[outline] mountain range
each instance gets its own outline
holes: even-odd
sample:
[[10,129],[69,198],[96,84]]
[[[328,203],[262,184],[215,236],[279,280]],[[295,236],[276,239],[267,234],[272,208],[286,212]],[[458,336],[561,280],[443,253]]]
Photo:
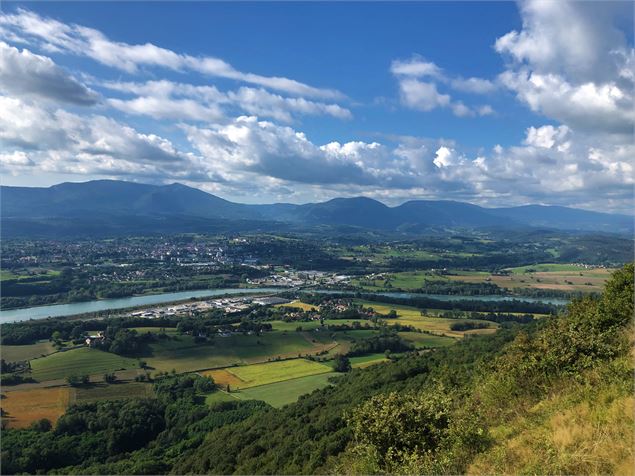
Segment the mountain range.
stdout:
[[437,228],[491,228],[508,229],[533,227],[577,231],[596,231],[612,233],[633,233],[633,216],[602,213],[558,206],[531,205],[501,208],[486,208],[467,203],[452,201],[411,200],[393,208],[367,197],[339,198],[320,203],[255,205],[235,203],[197,189],[176,183],[169,185],[153,185],[111,180],[97,180],[81,183],[64,183],[45,188],[0,186],[2,230],[3,237],[32,236],[113,235],[176,232],[219,232],[304,228],[317,226],[348,227],[393,232],[418,233]]

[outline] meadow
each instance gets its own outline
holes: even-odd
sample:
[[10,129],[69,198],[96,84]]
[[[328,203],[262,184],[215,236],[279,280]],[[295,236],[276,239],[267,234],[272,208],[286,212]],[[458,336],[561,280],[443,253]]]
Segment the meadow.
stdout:
[[27,390],[3,391],[3,397],[0,401],[0,406],[4,413],[2,419],[3,423],[7,424],[9,428],[24,428],[29,426],[33,422],[44,418],[49,419],[53,424],[63,414],[71,401],[72,389],[68,387],[57,387],[53,388],[40,388]]
[[172,371],[183,372],[226,367],[234,365],[262,362],[279,358],[296,357],[300,354],[314,354],[327,349],[335,345],[331,338],[322,343],[303,332],[272,331],[258,335],[233,334],[226,337],[215,337],[212,343],[195,343],[191,336],[179,336],[175,339],[165,340],[150,344],[151,355],[144,359],[148,365],[158,371]]
[[317,389],[323,388],[330,385],[329,379],[340,374],[332,372],[327,372],[278,382],[249,388],[243,389],[231,394],[237,398],[245,400],[261,400],[276,408],[295,402],[301,396],[312,392]]
[[373,354],[366,355],[362,356],[352,357],[351,356],[350,361],[352,368],[364,368],[376,364],[388,361],[384,353],[377,353]]
[[398,323],[404,325],[409,325],[417,329],[448,337],[461,338],[466,334],[486,334],[494,331],[499,327],[496,323],[484,320],[462,319],[459,322],[488,323],[491,329],[479,329],[467,331],[454,331],[450,329],[451,325],[459,321],[455,319],[435,317],[431,317],[427,315],[421,316],[421,310],[414,307],[408,306],[355,299],[354,302],[382,314],[387,314],[392,310],[396,310],[398,318],[394,319],[385,319],[389,326],[392,323]]
[[465,272],[461,271],[447,277],[452,280],[473,283],[491,283],[510,290],[519,289],[537,289],[570,292],[601,292],[613,269],[603,268],[593,268],[587,269],[583,267],[569,264],[541,264],[507,269],[508,274],[496,274]]
[[47,341],[41,341],[34,344],[26,345],[2,345],[0,348],[0,357],[6,361],[12,362],[36,359],[36,358],[48,355],[54,353],[55,349],[50,341],[46,340]]
[[152,384],[143,382],[135,382],[125,383],[124,382],[111,384],[99,383],[84,387],[78,387],[73,389],[71,403],[90,403],[106,399],[111,400],[115,400],[133,398],[152,398],[154,395]]
[[34,379],[38,381],[43,381],[63,379],[72,375],[99,375],[100,379],[103,373],[136,368],[139,366],[137,360],[90,348],[84,347],[61,352],[59,352],[40,358],[31,360],[31,374]]
[[209,375],[219,383],[229,384],[230,388],[243,389],[307,376],[316,374],[332,372],[332,368],[327,365],[303,359],[293,359],[288,360],[234,367],[229,368],[218,371],[202,372],[202,375]]

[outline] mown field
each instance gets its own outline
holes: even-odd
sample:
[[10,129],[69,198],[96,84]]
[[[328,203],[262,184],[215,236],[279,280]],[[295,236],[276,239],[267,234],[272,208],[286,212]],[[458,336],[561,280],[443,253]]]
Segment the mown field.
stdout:
[[138,361],[135,359],[124,357],[111,353],[85,347],[56,353],[37,359],[31,360],[32,376],[35,380],[40,381],[63,379],[72,375],[101,375],[107,372],[113,372],[118,370],[133,369],[138,367]]
[[262,385],[323,373],[327,373],[333,371],[330,366],[315,362],[303,359],[287,360],[267,363],[233,367],[224,369],[201,372],[202,375],[211,376],[218,383],[224,385],[230,384],[230,388],[241,389]]
[[427,283],[448,281],[444,277],[434,274],[428,271],[407,271],[409,272],[387,273],[383,273],[380,275],[369,277],[359,278],[351,280],[351,284],[369,291],[375,291],[390,288],[402,289],[406,291],[415,291],[421,289]]
[[135,398],[150,398],[154,396],[152,384],[141,382],[132,382],[128,383],[118,383],[110,384],[100,383],[84,387],[73,388],[72,403],[89,403],[105,399],[112,400]]
[[297,300],[291,301],[293,302],[277,305],[274,307],[284,307],[297,308],[301,309],[305,311],[317,310],[318,306],[313,305],[306,303],[303,302],[299,300]]
[[588,269],[579,266],[566,264],[542,264],[508,269],[508,275],[483,273],[459,272],[447,277],[452,280],[473,283],[491,283],[503,288],[512,290],[517,289],[539,289],[570,292],[594,292],[598,293],[602,291],[607,280],[613,270],[600,268]]
[[362,356],[352,357],[350,358],[351,366],[354,368],[363,368],[379,363],[388,361],[384,353],[376,353]]
[[324,388],[330,384],[329,379],[340,374],[332,372],[327,372],[278,382],[244,389],[231,394],[240,399],[249,400],[261,400],[266,402],[274,407],[278,408],[290,403],[297,401],[300,396],[310,393],[317,389]]
[[335,344],[332,339],[322,342],[315,339],[305,333],[292,331],[266,332],[259,336],[236,334],[226,337],[215,337],[212,343],[196,344],[191,336],[180,336],[176,339],[159,341],[150,345],[152,355],[143,359],[153,368],[158,371],[172,371],[183,372],[232,366],[233,365],[254,363],[281,358],[296,357],[300,354],[314,354],[323,350],[327,350]]
[[44,356],[55,352],[55,348],[53,347],[52,343],[47,340],[28,345],[4,345],[0,346],[0,357],[6,361],[11,362],[29,360]]
[[[395,323],[412,326],[417,329],[430,332],[436,334],[450,337],[461,338],[466,334],[484,334],[494,332],[498,328],[498,324],[485,320],[463,319],[459,320],[455,319],[424,316],[421,315],[421,310],[408,306],[355,299],[355,303],[360,304],[368,308],[372,308],[377,312],[383,314],[387,314],[392,310],[396,310],[398,318],[394,319],[386,319],[388,325]],[[480,329],[468,331],[454,331],[450,329],[451,324],[459,322],[489,323],[490,329]]]
[[90,403],[106,399],[113,400],[135,398],[150,398],[154,396],[151,383],[143,383],[134,382],[128,383],[105,384],[101,383],[75,388],[64,386],[41,388],[36,388],[25,390],[13,390],[9,388],[4,389],[0,402],[0,406],[5,413],[2,420],[11,428],[24,428],[41,419],[46,418],[54,424],[57,420],[66,410],[69,405],[77,403]]
[[68,387],[56,387],[54,388],[42,388],[26,390],[8,391],[3,392],[3,396],[0,402],[0,406],[4,413],[2,419],[9,428],[23,428],[28,427],[31,423],[44,418],[49,419],[53,424],[63,414],[71,401],[72,389]]

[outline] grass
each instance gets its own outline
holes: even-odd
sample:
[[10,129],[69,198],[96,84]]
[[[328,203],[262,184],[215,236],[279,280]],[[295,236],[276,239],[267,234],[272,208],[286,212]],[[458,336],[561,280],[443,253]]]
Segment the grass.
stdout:
[[152,384],[148,383],[134,382],[130,383],[97,384],[86,387],[80,387],[73,389],[74,393],[74,403],[90,403],[105,399],[112,400],[135,398],[150,398],[154,396],[152,388]]
[[59,352],[39,359],[35,359],[31,361],[32,373],[33,378],[40,381],[63,379],[71,375],[90,375],[101,374],[118,370],[134,368],[138,366],[137,360],[124,357],[111,353],[89,348],[79,348],[63,352]]
[[379,363],[388,361],[384,353],[376,353],[363,356],[353,357],[350,358],[351,366],[354,368],[364,368]]
[[448,277],[449,279],[473,283],[482,283],[486,282],[494,284],[500,287],[512,290],[517,289],[541,289],[572,292],[601,292],[608,278],[613,270],[600,268],[586,269],[580,266],[568,264],[541,264],[507,269],[510,275],[484,274],[475,274],[468,271],[462,271]]
[[455,339],[448,337],[415,332],[400,332],[397,334],[405,340],[414,344],[416,348],[445,347],[454,343]]
[[234,375],[240,382],[235,385],[236,388],[242,389],[308,376],[332,371],[331,367],[323,364],[303,359],[294,359],[284,361],[256,364],[226,369],[229,373]]
[[54,424],[57,420],[66,410],[71,400],[71,389],[67,387],[58,387],[54,388],[41,388],[26,390],[20,390],[5,392],[0,404],[1,408],[6,412],[6,417],[3,417],[3,421],[6,421],[9,428],[24,428],[29,426],[30,424],[43,418],[49,419]]
[[11,280],[19,280],[36,277],[41,278],[45,281],[49,280],[49,279],[59,275],[60,271],[45,269],[36,268],[32,268],[25,272],[30,274],[18,274],[8,270],[0,270],[0,281]]
[[300,396],[313,392],[314,390],[324,388],[330,384],[328,380],[332,377],[340,374],[332,372],[307,376],[241,390],[230,395],[236,398],[244,400],[262,400],[274,407],[279,408],[285,405],[296,402]]
[[159,371],[170,371],[174,369],[178,372],[182,372],[227,367],[234,365],[256,363],[279,358],[296,357],[300,354],[316,353],[322,350],[326,350],[334,345],[332,339],[312,342],[311,337],[308,333],[296,332],[274,332],[265,332],[261,336],[251,335],[234,334],[228,337],[215,337],[212,343],[196,344],[190,336],[179,336],[177,340],[166,340],[151,344],[152,355],[143,359],[152,367]]
[[3,360],[11,362],[29,360],[35,359],[55,352],[53,345],[48,341],[42,341],[34,344],[26,345],[2,345],[0,348],[0,355]]
[[352,280],[352,284],[367,290],[381,290],[389,287],[406,291],[412,291],[421,289],[427,282],[434,282],[447,281],[447,278],[432,274],[427,271],[406,271],[408,272],[388,273],[384,273],[376,277],[361,278]]
[[317,310],[319,306],[314,305],[302,302],[303,301],[297,300],[291,301],[293,302],[278,305],[274,307],[285,307],[298,308],[304,310],[304,311]]
[[509,268],[506,270],[516,274],[523,274],[529,272],[535,272],[572,271],[584,271],[586,268],[572,264],[543,263],[543,264],[530,265],[519,267]]
[[232,396],[233,394],[228,393],[224,391],[219,390],[206,395],[205,401],[207,405],[210,405],[222,402],[234,401],[239,398]]
[[626,389],[611,385],[603,387],[603,383],[579,389],[569,388],[554,393],[524,413],[491,429],[494,442],[492,448],[478,456],[467,470],[467,474],[635,474],[633,465],[635,440],[633,430],[635,423],[633,413],[635,405],[631,385]]
[[393,323],[412,326],[417,329],[431,332],[437,334],[457,338],[461,338],[466,334],[480,334],[491,333],[494,329],[498,328],[498,324],[488,321],[483,320],[463,319],[459,322],[484,322],[489,323],[491,329],[479,329],[471,331],[452,331],[450,328],[451,324],[458,322],[456,319],[422,316],[421,310],[414,307],[356,299],[355,302],[364,306],[373,308],[377,312],[383,314],[387,314],[392,310],[397,311],[398,319],[385,319],[389,326]]

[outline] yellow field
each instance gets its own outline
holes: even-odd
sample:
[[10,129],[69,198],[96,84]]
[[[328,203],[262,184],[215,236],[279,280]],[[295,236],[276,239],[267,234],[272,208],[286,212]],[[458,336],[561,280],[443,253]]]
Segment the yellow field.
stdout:
[[225,387],[229,384],[231,388],[241,388],[241,385],[245,383],[239,378],[235,375],[226,369],[221,369],[217,370],[211,370],[200,372],[201,375],[206,376],[212,377],[215,383]]
[[41,388],[28,390],[3,392],[4,398],[0,402],[0,406],[6,412],[6,416],[2,420],[8,422],[8,428],[23,428],[27,427],[32,423],[43,418],[47,418],[54,424],[57,420],[66,410],[70,402],[72,393],[70,388],[66,387],[58,387],[54,388]]
[[225,384],[229,383],[232,388],[239,389],[247,388],[293,379],[310,375],[315,375],[323,373],[332,372],[332,368],[329,366],[303,359],[294,359],[290,360],[263,363],[202,372],[203,375],[209,375],[213,377],[217,383]]
[[421,316],[421,311],[414,307],[391,304],[386,304],[370,301],[356,300],[356,302],[364,305],[364,307],[372,307],[377,313],[386,314],[393,310],[397,311],[398,319],[386,319],[387,324],[396,323],[412,326],[417,329],[428,331],[437,334],[457,338],[461,338],[466,334],[488,334],[496,331],[499,325],[491,321],[464,319],[459,322],[486,322],[490,324],[490,329],[478,329],[466,331],[456,331],[450,330],[450,325],[459,321],[455,319]]
[[305,311],[316,310],[318,309],[318,306],[317,306],[310,304],[305,303],[299,300],[296,300],[289,303],[282,304],[275,306],[278,307],[286,307],[299,308]]

